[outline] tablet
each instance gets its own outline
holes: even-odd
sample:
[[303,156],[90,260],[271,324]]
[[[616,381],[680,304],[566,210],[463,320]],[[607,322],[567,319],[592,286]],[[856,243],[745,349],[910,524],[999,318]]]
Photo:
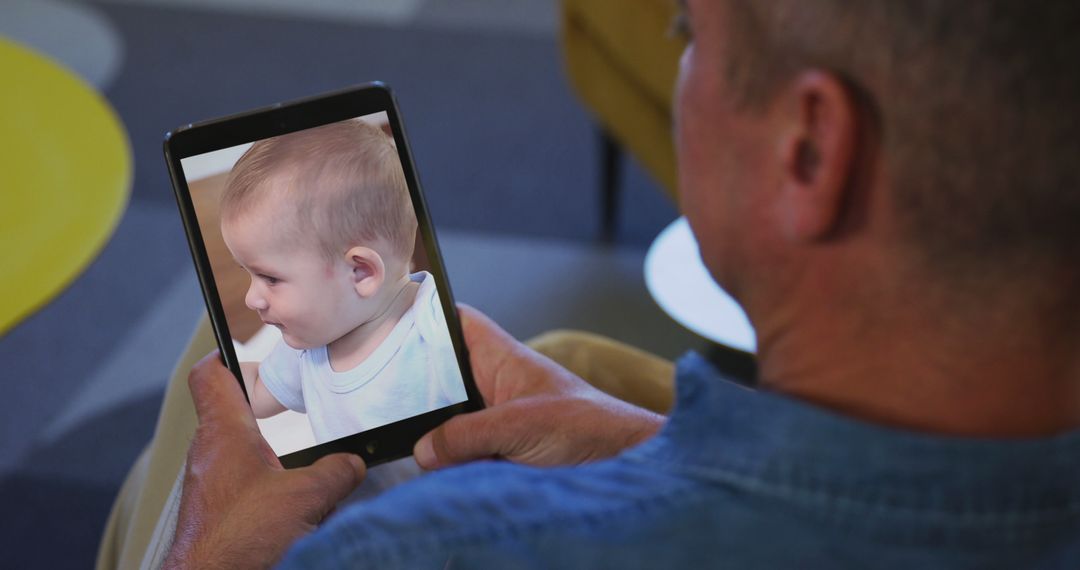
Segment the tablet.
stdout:
[[474,383],[454,301],[395,101],[387,85],[375,83],[176,128],[165,136],[164,151],[175,194],[217,342],[226,366],[235,374],[256,416],[260,430],[285,467],[304,466],[331,452],[358,453],[369,466],[409,455],[418,438],[455,414],[481,409],[483,402]]

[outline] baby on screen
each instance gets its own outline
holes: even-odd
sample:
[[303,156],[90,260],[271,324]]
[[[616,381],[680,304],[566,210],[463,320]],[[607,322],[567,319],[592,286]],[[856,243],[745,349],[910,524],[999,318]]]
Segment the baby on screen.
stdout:
[[265,323],[281,330],[282,340],[261,363],[241,363],[255,417],[265,418],[289,409],[308,414],[317,443],[322,443],[467,400],[433,277],[425,271],[409,274],[418,223],[393,140],[378,128],[358,120],[348,120],[255,142],[228,175],[221,203],[221,231],[230,253],[252,278],[244,301]]

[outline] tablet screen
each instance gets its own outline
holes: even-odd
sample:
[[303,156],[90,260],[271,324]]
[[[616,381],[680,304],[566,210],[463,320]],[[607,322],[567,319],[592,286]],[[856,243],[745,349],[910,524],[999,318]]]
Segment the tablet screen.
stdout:
[[233,347],[260,430],[279,457],[464,402],[469,398],[447,324],[447,292],[441,291],[438,262],[434,268],[420,228],[417,210],[387,112],[377,112],[180,158],[180,164]]

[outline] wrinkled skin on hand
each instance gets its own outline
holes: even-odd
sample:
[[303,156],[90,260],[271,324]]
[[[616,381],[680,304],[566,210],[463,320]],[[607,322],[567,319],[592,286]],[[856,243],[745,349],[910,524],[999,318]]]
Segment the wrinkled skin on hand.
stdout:
[[188,456],[176,533],[172,548],[165,564],[165,568],[266,568],[277,562],[293,542],[314,530],[336,505],[362,482],[365,472],[364,463],[356,455],[338,454],[327,456],[308,467],[286,471],[259,431],[252,412],[231,372],[222,365],[216,350],[198,363],[191,371],[189,383],[199,422]]
[[484,315],[468,306],[459,306],[463,327],[476,383],[488,407],[480,411],[454,417],[422,438],[414,450],[417,462],[426,469],[434,469],[479,459],[500,458],[520,463],[541,466],[576,464],[610,457],[656,433],[665,420],[663,416],[637,407],[601,392],[552,361],[518,342]]

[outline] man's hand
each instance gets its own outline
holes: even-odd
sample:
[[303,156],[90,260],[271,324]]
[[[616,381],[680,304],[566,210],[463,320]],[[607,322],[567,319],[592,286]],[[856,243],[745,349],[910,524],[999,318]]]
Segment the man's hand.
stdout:
[[365,467],[358,456],[346,454],[330,455],[305,468],[286,471],[259,432],[255,419],[234,377],[221,363],[216,351],[200,361],[191,371],[189,383],[199,421],[189,452],[175,538],[165,566],[169,568],[264,568],[276,563],[295,540],[315,529],[318,523],[364,479]]
[[415,458],[423,468],[433,469],[483,458],[500,458],[533,465],[566,465],[607,458],[655,434],[664,421],[664,417],[609,396],[514,339],[484,315],[468,306],[459,306],[465,338],[476,383],[489,408],[477,412],[455,416],[419,440],[414,449]]

